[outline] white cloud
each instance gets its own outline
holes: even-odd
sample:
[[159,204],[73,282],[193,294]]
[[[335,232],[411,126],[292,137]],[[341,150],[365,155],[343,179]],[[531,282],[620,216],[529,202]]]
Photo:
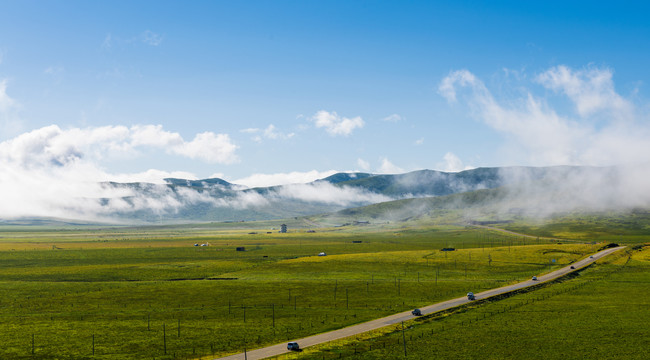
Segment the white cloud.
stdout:
[[0,143],[0,160],[24,167],[34,167],[63,166],[86,159],[99,160],[107,156],[129,156],[137,153],[137,149],[143,147],[159,148],[169,153],[203,160],[212,163],[228,164],[238,161],[235,151],[238,147],[231,142],[228,134],[216,134],[209,132],[197,134],[192,141],[185,141],[179,134],[166,131],[159,125],[139,125],[128,128],[124,126],[109,126],[90,128],[74,128],[63,130],[54,124],[18,136]]
[[280,198],[296,199],[304,201],[317,202],[342,206],[347,206],[357,203],[375,203],[389,201],[393,199],[384,195],[373,193],[360,188],[345,186],[341,187],[327,182],[319,182],[312,184],[295,184],[283,186],[275,190],[276,196]]
[[256,128],[248,128],[240,130],[240,132],[251,134],[259,134],[261,135],[256,135],[252,138],[254,141],[259,143],[262,142],[263,138],[274,140],[283,139],[289,139],[295,136],[295,133],[285,133],[280,131],[272,124],[264,129]]
[[358,159],[357,160],[357,164],[361,169],[361,170],[365,171],[369,171],[370,170],[370,166],[369,162],[366,161],[360,158]]
[[461,90],[464,99],[474,116],[505,135],[508,141],[503,150],[511,157],[507,162],[524,163],[531,165],[604,165],[650,161],[650,126],[634,118],[620,121],[618,116],[602,117],[601,109],[611,113],[618,110],[627,117],[634,114],[633,105],[614,92],[610,71],[597,69],[574,71],[566,67],[556,67],[542,74],[537,80],[549,88],[561,90],[575,105],[580,117],[557,113],[544,98],[538,98],[529,92],[521,98],[509,99],[499,102],[479,79],[466,70],[454,71],[440,82],[439,93],[453,103]]
[[316,113],[311,119],[314,121],[317,128],[324,128],[330,135],[335,136],[339,135],[348,136],[357,128],[361,128],[364,126],[364,122],[361,117],[348,118],[339,116],[336,112],[329,112],[322,110]]
[[388,116],[384,118],[383,117],[383,121],[392,122],[398,122],[406,119],[398,114],[392,114]]
[[153,46],[158,46],[162,43],[163,39],[164,38],[160,35],[149,30],[145,30],[140,36],[141,41],[146,44]]
[[459,70],[453,72],[442,80],[441,84],[439,85],[438,92],[451,103],[457,102],[456,95],[456,87],[469,87],[479,94],[485,90],[483,83],[478,80],[473,74],[466,70]]
[[[170,172],[153,169],[138,173],[116,174],[107,173],[101,166],[102,160],[137,155],[139,150],[147,148],[160,149],[169,153],[199,159],[210,162],[229,163],[236,159],[234,152],[236,148],[227,135],[208,132],[197,134],[192,141],[185,141],[179,134],[166,131],[159,125],[115,126],[61,129],[56,124],[25,133],[0,143],[0,199],[0,218],[13,218],[27,216],[37,216],[100,220],[116,211],[150,210],[156,213],[166,213],[187,205],[202,202],[217,204],[218,200],[206,194],[188,190],[173,190],[161,185],[149,185],[146,192],[108,185],[107,181],[124,182],[144,182],[162,185],[167,177],[197,179],[193,173],[175,171]],[[243,202],[236,199],[237,205]]]
[[118,48],[125,45],[132,44],[142,43],[151,46],[160,46],[165,38],[161,35],[150,30],[146,30],[141,33],[137,35],[124,38],[119,36],[115,36],[109,32],[105,37],[100,46],[101,49],[105,51],[110,51],[114,47]]
[[214,173],[210,175],[209,178],[217,178],[224,179],[225,175],[224,173]]
[[448,151],[443,158],[443,162],[437,164],[437,168],[441,171],[448,172],[457,172],[474,168],[470,166],[465,166],[459,157],[452,153]]
[[611,116],[630,118],[632,110],[632,104],[623,98],[614,90],[613,75],[610,69],[589,68],[575,71],[565,66],[561,65],[550,69],[537,76],[536,80],[541,84],[546,87],[557,92],[562,92],[572,100],[576,107],[579,114],[584,117],[603,111],[605,111]]
[[22,129],[22,122],[18,116],[18,111],[20,107],[19,103],[7,94],[7,80],[3,79],[0,83],[0,125],[3,135],[14,134]]
[[294,134],[296,133],[287,133],[279,132],[276,127],[272,124],[270,124],[264,131],[264,136],[269,139],[287,139],[291,138],[296,135]]
[[417,139],[414,143],[414,145],[418,145],[418,146],[423,144],[424,142],[424,138],[419,138],[421,139]]
[[6,91],[7,89],[7,80],[5,79],[1,81],[0,82],[0,112],[4,112],[3,113],[8,111],[12,108],[16,106],[16,101],[10,97],[9,96]]
[[181,179],[196,180],[198,179],[196,175],[192,173],[183,171],[171,171],[171,172],[154,169],[150,169],[139,173],[115,174],[108,174],[101,176],[105,179],[109,179],[112,181],[122,183],[127,183],[142,182],[156,184],[165,184],[164,178],[176,178]]
[[191,142],[184,142],[175,147],[171,147],[171,152],[189,157],[193,159],[200,159],[212,163],[230,164],[238,162],[239,159],[235,152],[238,146],[233,143],[228,134],[215,134],[211,132],[198,133]]
[[386,158],[382,158],[381,164],[378,170],[378,173],[389,174],[395,174],[404,173],[405,171],[401,168],[397,166],[392,163]]
[[334,170],[322,171],[313,170],[306,172],[297,172],[268,174],[256,174],[243,178],[234,180],[230,182],[251,187],[263,187],[281,185],[303,183],[307,183],[330,176],[338,172]]

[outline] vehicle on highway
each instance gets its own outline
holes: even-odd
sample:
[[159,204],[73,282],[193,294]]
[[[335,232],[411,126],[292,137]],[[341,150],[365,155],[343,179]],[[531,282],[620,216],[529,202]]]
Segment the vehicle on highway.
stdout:
[[412,311],[412,315],[417,316],[422,316],[422,313],[420,309],[417,308]]
[[571,267],[570,265],[570,269],[574,269],[576,268],[572,265]]
[[299,346],[297,342],[289,342],[287,345],[287,349],[291,351],[298,351],[300,350]]
[[467,295],[468,300],[475,300],[475,294],[474,296],[473,292],[468,292]]
[[537,281],[538,280],[536,276],[532,276],[532,280],[535,281]]
[[588,258],[593,259],[593,255],[592,255]]

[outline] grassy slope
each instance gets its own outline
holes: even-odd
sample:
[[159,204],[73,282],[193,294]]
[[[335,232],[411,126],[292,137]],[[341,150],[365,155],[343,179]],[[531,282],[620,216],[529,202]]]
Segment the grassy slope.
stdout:
[[648,234],[650,234],[650,210],[636,210],[622,212],[604,212],[584,213],[576,212],[568,214],[557,215],[543,221],[518,221],[514,223],[500,226],[508,230],[541,236],[565,238],[581,240],[588,239],[596,241],[611,241],[630,244],[646,242]]

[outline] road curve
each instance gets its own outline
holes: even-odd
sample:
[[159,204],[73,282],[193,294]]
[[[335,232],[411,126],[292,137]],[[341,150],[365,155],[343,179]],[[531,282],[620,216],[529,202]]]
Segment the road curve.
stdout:
[[[345,328],[290,341],[296,341],[303,348],[331,341],[356,335],[416,318],[410,310]],[[625,247],[608,248],[548,274],[538,276],[536,281],[530,280],[502,287],[489,290],[475,294],[476,300],[480,300],[551,281],[587,266],[599,259]],[[274,345],[241,353],[219,358],[223,360],[249,360],[262,359],[287,353],[287,342]],[[459,298],[449,300],[420,308],[423,315],[431,314],[460,306],[472,302],[464,296]]]

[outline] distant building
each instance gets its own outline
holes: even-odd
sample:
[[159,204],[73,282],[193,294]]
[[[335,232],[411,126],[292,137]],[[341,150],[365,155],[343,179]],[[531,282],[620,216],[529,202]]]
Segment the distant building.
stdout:
[[287,226],[286,224],[282,224],[281,226],[280,233],[287,233]]

